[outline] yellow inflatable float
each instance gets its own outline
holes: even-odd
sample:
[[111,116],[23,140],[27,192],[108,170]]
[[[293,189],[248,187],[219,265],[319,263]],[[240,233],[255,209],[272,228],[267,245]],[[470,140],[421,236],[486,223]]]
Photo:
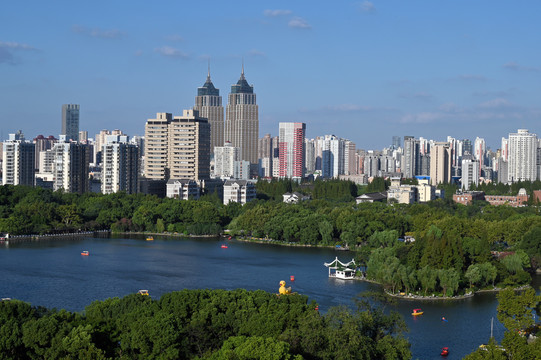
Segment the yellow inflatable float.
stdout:
[[285,288],[286,282],[283,280],[281,280],[279,284],[280,284],[279,293],[281,295],[287,295],[291,294],[291,287]]

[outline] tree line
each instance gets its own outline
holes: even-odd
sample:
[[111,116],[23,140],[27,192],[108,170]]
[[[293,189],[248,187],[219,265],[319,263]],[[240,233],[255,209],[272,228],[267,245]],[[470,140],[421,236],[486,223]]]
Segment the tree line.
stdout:
[[357,310],[352,311],[342,307],[332,308],[324,315],[316,309],[316,304],[305,296],[298,295],[280,296],[262,291],[249,291],[240,289],[235,291],[217,290],[186,290],[165,294],[158,300],[137,294],[93,302],[81,313],[38,307],[16,300],[0,302],[0,357],[7,359],[237,359],[275,359],[280,360],[325,359],[407,359],[411,357],[410,346],[403,336],[405,324],[398,314],[393,312],[387,314],[380,308],[373,307],[366,298],[359,298]]

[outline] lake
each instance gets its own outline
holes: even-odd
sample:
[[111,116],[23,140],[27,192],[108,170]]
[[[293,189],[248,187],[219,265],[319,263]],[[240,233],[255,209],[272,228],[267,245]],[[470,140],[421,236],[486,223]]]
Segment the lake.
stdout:
[[[322,263],[331,261],[337,256],[343,262],[351,260],[353,253],[317,248],[288,247],[204,238],[179,239],[156,236],[154,241],[145,241],[144,237],[83,238],[74,240],[53,239],[0,245],[0,297],[8,297],[51,308],[62,308],[72,311],[81,311],[93,301],[135,293],[140,289],[148,289],[151,297],[156,299],[168,292],[184,289],[229,289],[244,288],[250,290],[260,289],[278,293],[279,280],[285,280],[294,291],[307,296],[318,303],[321,312],[338,305],[353,306],[353,298],[362,291],[382,289],[377,285],[359,281],[348,281],[328,278],[328,269]],[[445,346],[450,348],[448,359],[459,359],[489,340],[491,318],[494,317],[494,336],[500,341],[505,330],[496,318],[497,301],[494,293],[485,293],[466,299],[454,301],[427,301],[401,300],[394,309],[402,314],[410,331],[406,336],[412,344],[413,359],[440,359],[440,349]],[[413,308],[422,308],[425,314],[417,318],[410,315]],[[89,251],[90,256],[80,256],[83,250]],[[533,284],[538,288],[540,283],[537,277]],[[226,241],[229,248],[220,248]],[[290,276],[296,279],[290,282]],[[443,316],[449,321],[442,321]]]

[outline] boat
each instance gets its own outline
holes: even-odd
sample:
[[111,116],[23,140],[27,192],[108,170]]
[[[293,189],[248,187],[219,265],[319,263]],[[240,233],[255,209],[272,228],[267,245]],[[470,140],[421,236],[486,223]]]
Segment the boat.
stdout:
[[441,356],[445,356],[444,357],[449,355],[449,348],[447,347],[443,347],[440,354]]
[[146,239],[146,241],[152,241],[155,239],[151,236],[148,236]]
[[335,260],[329,263],[323,263],[329,270],[329,277],[346,280],[354,279],[356,270],[355,268],[356,266],[354,259],[347,263],[342,263],[336,256]]
[[222,243],[221,248],[226,249],[229,247],[225,244],[223,244]]
[[148,290],[140,290],[139,289],[138,294],[145,296],[149,296],[149,294]]
[[413,309],[413,311],[411,315],[414,316],[422,315],[424,312],[420,309]]
[[87,250],[81,252],[82,257],[83,256],[89,256],[89,251],[85,251]]
[[[489,344],[481,344],[478,348],[484,351],[489,351]],[[497,344],[493,344],[494,348],[503,352],[505,352],[505,348],[501,345]],[[492,316],[491,323],[491,328],[490,339],[493,339],[493,322],[494,318]]]

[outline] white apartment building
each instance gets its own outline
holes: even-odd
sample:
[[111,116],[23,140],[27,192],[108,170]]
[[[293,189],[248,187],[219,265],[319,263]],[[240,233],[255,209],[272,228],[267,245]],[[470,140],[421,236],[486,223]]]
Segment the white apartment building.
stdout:
[[252,182],[245,180],[226,180],[224,184],[224,189],[223,202],[226,206],[230,202],[237,202],[241,204],[245,204],[248,202],[256,199],[256,193],[255,186]]
[[166,185],[166,196],[170,198],[174,198],[182,200],[187,200],[192,199],[197,200],[200,196],[200,189],[196,181],[188,179],[169,179]]
[[227,178],[233,178],[235,170],[234,162],[240,160],[240,148],[232,146],[231,142],[227,142],[222,146],[218,146],[214,148],[214,177],[226,179]]
[[461,181],[462,185],[462,189],[467,191],[470,190],[472,184],[479,185],[479,161],[470,159],[463,159],[462,162],[462,179]]
[[517,133],[510,133],[508,138],[509,146],[508,175],[508,182],[511,183],[521,181],[535,181],[537,178],[537,149],[538,143],[536,134],[531,133],[526,129],[518,129]]
[[80,193],[81,194],[88,191],[89,187],[89,181],[88,177],[89,169],[89,158],[90,156],[87,145],[74,142],[69,142],[66,135],[60,135],[60,140],[54,146],[52,150],[54,158],[53,163],[53,190],[58,190],[62,189],[66,192]]
[[9,140],[2,143],[2,184],[5,185],[9,184],[14,185],[23,185],[34,186],[35,182],[34,175],[35,169],[35,146],[32,142],[25,141],[23,133],[19,131],[17,134],[9,134]]

